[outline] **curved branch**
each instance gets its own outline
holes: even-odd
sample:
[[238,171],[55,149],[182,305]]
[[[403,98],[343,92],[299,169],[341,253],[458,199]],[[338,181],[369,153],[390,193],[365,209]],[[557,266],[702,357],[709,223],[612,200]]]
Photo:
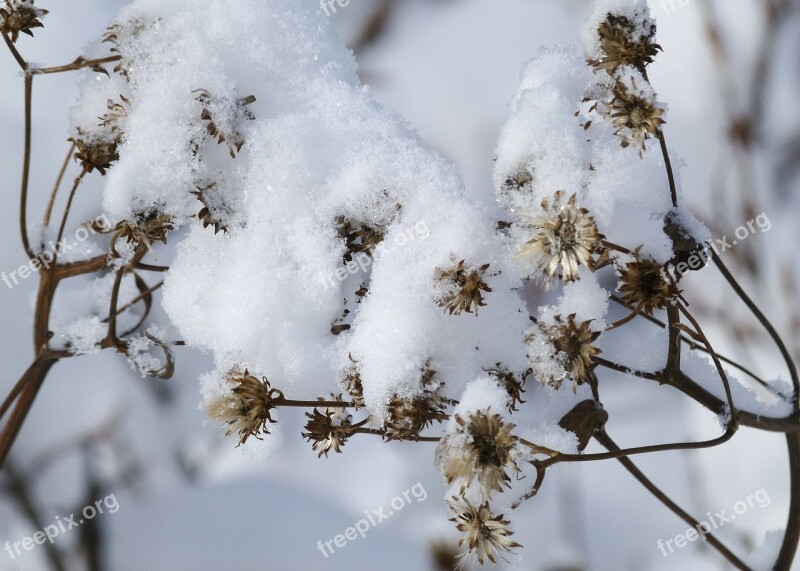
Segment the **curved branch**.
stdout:
[[[676,515],[689,525],[699,530],[703,528],[699,522],[679,506],[641,472],[637,466],[627,457],[622,457],[617,459],[629,473],[635,478],[657,499]],[[710,532],[699,533],[706,542],[719,552],[726,560],[739,569],[748,570],[748,566],[737,557]],[[594,437],[603,447],[610,451],[620,450],[619,446],[614,442],[604,429],[600,428],[595,432]]]

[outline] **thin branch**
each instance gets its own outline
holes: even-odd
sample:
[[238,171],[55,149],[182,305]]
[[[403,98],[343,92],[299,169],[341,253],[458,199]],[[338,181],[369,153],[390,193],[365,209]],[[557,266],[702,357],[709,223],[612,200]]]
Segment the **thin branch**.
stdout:
[[22,180],[21,184],[19,221],[21,237],[24,249],[26,253],[31,261],[35,257],[30,245],[27,228],[27,209],[28,191],[31,155],[31,137],[32,87],[33,77],[26,74],[24,82],[24,150]]
[[78,177],[75,179],[71,190],[68,199],[62,218],[58,233],[57,235],[56,244],[60,244],[62,239],[68,217],[71,210],[72,204],[78,188],[86,174],[88,173],[88,169],[84,167]]
[[[679,506],[642,473],[632,460],[626,457],[622,457],[617,459],[629,473],[635,478],[657,499],[676,515],[689,525],[700,530],[700,523]],[[732,564],[739,569],[746,570],[750,568],[737,557],[712,534],[704,531],[700,534],[706,542],[715,549]],[[619,451],[619,447],[601,427],[594,433],[594,438],[609,451]]]
[[3,32],[2,33],[3,38],[14,58],[24,73],[28,74],[28,63],[24,60],[14,44],[11,40],[7,33]]
[[30,68],[30,75],[37,75],[58,73],[79,70],[88,67],[94,67],[100,65],[121,60],[121,56],[117,55],[118,56],[110,56],[93,60],[87,60],[81,56],[77,57],[73,62],[64,65],[42,68]]
[[662,378],[656,374],[631,369],[627,367],[602,358],[596,355],[593,360],[599,365],[612,370],[625,374],[629,374],[637,377],[655,381],[658,381]]
[[52,212],[57,194],[59,190],[71,158],[76,146],[74,142],[71,145],[60,170],[55,184],[50,196],[43,220],[43,225],[47,226],[49,225]]
[[666,171],[667,172],[671,198],[673,207],[677,207],[678,203],[676,184],[672,164],[663,132],[660,129],[657,136],[658,137],[662,154],[664,160]]
[[795,412],[800,410],[800,380],[796,366],[781,337],[771,323],[745,292],[734,277],[730,272],[716,253],[714,252],[713,257],[714,262],[723,276],[728,282],[740,298],[768,333],[780,351],[790,374],[794,393],[793,399]]
[[[33,500],[34,496],[30,489],[30,484],[28,478],[22,474],[19,474],[13,464],[10,463],[5,466],[5,475],[8,480],[10,493],[16,500],[27,520],[35,527],[39,527],[43,519]],[[57,571],[66,571],[67,567],[58,548],[51,541],[45,541],[44,546],[47,557],[53,569]]]

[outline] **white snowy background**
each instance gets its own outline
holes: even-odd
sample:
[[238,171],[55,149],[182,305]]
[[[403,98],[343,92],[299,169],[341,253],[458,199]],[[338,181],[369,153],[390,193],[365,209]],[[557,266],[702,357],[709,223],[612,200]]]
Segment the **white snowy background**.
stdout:
[[[197,377],[214,367],[209,356],[178,348],[176,377],[168,381],[142,379],[118,356],[109,352],[59,362],[49,375],[12,453],[12,464],[26,475],[40,510],[41,526],[86,504],[86,464],[73,445],[101,426],[113,425],[122,462],[104,445],[91,457],[90,470],[104,481],[93,500],[114,492],[120,511],[98,517],[104,561],[113,570],[168,569],[429,569],[429,543],[457,538],[442,498],[445,486],[433,463],[434,444],[382,444],[378,438],[352,438],[342,453],[320,460],[300,435],[302,414],[281,414],[281,444],[265,459],[242,454],[211,425],[204,424]],[[427,142],[453,162],[462,174],[469,197],[494,209],[492,174],[495,146],[523,65],[544,46],[577,45],[591,3],[581,0],[399,0],[383,34],[357,55],[361,79],[384,105],[404,116]],[[506,566],[512,569],[725,569],[725,564],[713,550],[695,542],[664,559],[655,544],[685,531],[686,525],[654,500],[615,461],[555,467],[538,496],[517,511],[514,538],[525,546]],[[664,52],[648,70],[660,100],[670,104],[665,131],[676,161],[683,162],[683,190],[691,208],[719,236],[747,221],[737,210],[736,162],[727,146],[725,98],[732,94],[715,65],[702,24],[698,1],[650,4]],[[789,498],[784,438],[743,428],[729,444],[708,451],[674,452],[640,458],[638,465],[696,517],[726,509],[760,489],[767,490],[771,504],[754,508],[718,533],[739,555],[760,544],[765,531],[784,527]],[[771,60],[773,71],[764,123],[769,151],[759,157],[754,207],[770,216],[771,231],[750,236],[745,245],[760,263],[758,275],[742,281],[795,348],[789,322],[790,304],[779,282],[783,264],[800,262],[796,250],[800,204],[798,177],[777,185],[773,160],[799,130],[796,94],[800,85],[800,13],[784,25]],[[602,380],[604,400],[611,415],[609,430],[622,445],[704,438],[719,433],[718,423],[708,412],[669,389],[606,374]],[[77,74],[37,78],[34,88],[34,142],[30,218],[39,218],[66,149],[67,111],[77,95]],[[22,149],[22,81],[11,57],[5,51],[0,58],[0,186],[7,199],[0,231],[0,270],[11,271],[24,263],[16,222],[16,200]],[[114,19],[123,1],[77,0],[68,4],[40,3],[51,11],[34,41],[24,37],[19,44],[28,60],[51,65],[71,60]],[[687,299],[705,309],[706,330],[720,351],[735,354],[768,378],[786,376],[774,350],[764,343],[737,343],[735,333],[714,309],[753,326],[711,268],[686,280]],[[35,279],[11,289],[0,283],[0,388],[7,391],[32,360],[30,333]],[[756,0],[728,0],[716,3],[737,89],[748,90],[752,65],[763,37]],[[420,481],[428,498],[411,504],[326,559],[316,547]],[[333,15],[333,24],[346,42],[352,43],[378,4],[377,0],[352,0]],[[8,494],[0,499],[0,544],[35,532]],[[101,186],[96,174],[81,192],[74,220],[94,216]],[[0,569],[46,569],[44,550],[39,548],[13,560],[0,552]],[[63,549],[80,538],[77,530],[56,540]],[[130,468],[119,478],[119,466]]]

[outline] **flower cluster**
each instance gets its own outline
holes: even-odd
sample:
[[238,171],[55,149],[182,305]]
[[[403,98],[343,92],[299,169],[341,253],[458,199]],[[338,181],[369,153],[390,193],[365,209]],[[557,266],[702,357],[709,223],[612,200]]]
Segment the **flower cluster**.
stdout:
[[[471,554],[476,554],[480,563],[487,559],[495,562],[494,552],[509,552],[520,545],[509,538],[513,533],[508,528],[510,522],[504,519],[502,515],[493,515],[490,506],[490,500],[493,493],[502,491],[510,485],[509,472],[516,474],[520,472],[517,462],[522,455],[517,438],[512,432],[514,425],[506,422],[501,415],[486,409],[474,411],[465,418],[459,414],[454,415],[455,429],[441,441],[437,450],[437,462],[449,485],[457,484],[458,492],[449,502],[458,530],[464,534],[459,545],[468,547],[462,556],[462,566]],[[477,494],[479,506],[474,505],[468,498]],[[476,490],[471,495],[470,488]]]

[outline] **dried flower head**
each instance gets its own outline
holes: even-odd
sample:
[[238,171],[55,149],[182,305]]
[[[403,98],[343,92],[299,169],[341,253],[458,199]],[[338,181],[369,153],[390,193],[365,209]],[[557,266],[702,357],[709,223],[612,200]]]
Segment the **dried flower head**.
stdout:
[[[245,143],[243,136],[235,128],[240,119],[255,120],[255,115],[246,107],[256,101],[256,97],[252,95],[239,99],[235,102],[233,116],[223,118],[216,116],[212,108],[214,98],[209,92],[203,89],[193,91],[199,95],[195,99],[202,104],[200,119],[206,122],[206,130],[209,136],[217,139],[218,144],[226,143],[231,157],[234,159]],[[224,127],[227,123],[229,128]]]
[[75,144],[76,150],[74,157],[76,161],[80,162],[85,170],[89,173],[96,169],[101,175],[105,175],[107,169],[111,167],[113,163],[119,159],[118,150],[118,145],[119,141],[118,137],[104,137],[90,134],[78,127],[76,135],[67,140]]
[[[313,442],[312,446],[313,450],[318,451],[318,457],[327,456],[331,449],[341,454],[341,448],[352,433],[353,428],[350,415],[345,407],[326,407],[321,411],[315,407],[311,413],[305,413],[308,420],[305,426],[306,431],[301,435],[306,439]],[[343,402],[341,394],[337,395],[331,394],[331,401]]]
[[345,262],[351,261],[356,254],[362,253],[372,256],[376,249],[385,238],[385,229],[377,225],[351,220],[339,215],[336,220],[339,237],[343,239],[346,246],[346,252],[343,257]]
[[452,315],[459,315],[464,312],[477,314],[479,307],[485,306],[482,292],[491,292],[492,290],[484,280],[485,273],[490,264],[485,264],[475,268],[465,267],[465,260],[461,260],[457,265],[445,270],[439,269],[436,273],[436,279],[445,286],[446,290],[442,296],[438,299],[437,303]]
[[[128,243],[143,244],[150,250],[153,242],[160,241],[165,244],[167,243],[167,235],[174,227],[173,216],[166,214],[160,214],[156,211],[152,211],[146,214],[141,214],[130,220],[121,221],[116,227],[117,233],[117,238],[125,238]],[[112,242],[112,252],[118,256],[114,248]]]
[[496,516],[492,515],[487,501],[478,507],[473,506],[466,498],[454,496],[449,502],[450,508],[455,517],[450,520],[457,524],[457,529],[465,535],[460,541],[459,546],[467,545],[468,551],[460,555],[459,568],[463,568],[471,555],[475,554],[482,565],[486,559],[496,563],[495,553],[506,552],[511,553],[514,548],[522,546],[510,538],[514,533],[508,529],[510,522],[504,519],[502,514]]
[[627,307],[651,316],[655,309],[664,309],[680,293],[675,283],[669,276],[662,266],[652,259],[640,257],[637,248],[635,260],[626,264],[625,268],[622,270],[618,290]]
[[225,381],[229,384],[228,390],[221,396],[211,401],[207,406],[207,411],[210,418],[228,425],[226,436],[236,433],[239,437],[239,443],[237,447],[245,442],[251,435],[260,440],[262,434],[269,434],[268,423],[275,423],[270,414],[271,410],[275,408],[275,401],[283,399],[282,391],[271,387],[265,376],[262,381],[253,376],[246,370],[242,373],[232,370],[226,377]]
[[530,369],[522,374],[520,378],[500,363],[497,363],[494,368],[484,370],[498,381],[506,390],[510,398],[508,405],[509,412],[513,412],[517,410],[516,405],[526,403],[521,399],[521,395],[525,392],[523,388],[528,374],[530,374]]
[[40,19],[46,15],[48,11],[44,9],[36,8],[33,0],[3,0],[3,4],[0,7],[0,31],[9,36],[12,43],[16,42],[20,33],[26,34],[32,37],[34,28],[42,28],[43,25]]
[[[565,321],[560,315],[554,318],[556,324],[548,325],[538,322],[525,340],[529,348],[528,356],[534,373],[541,382],[558,389],[566,378],[573,377],[573,392],[579,384],[596,381],[594,370],[596,364],[594,357],[601,352],[594,344],[600,333],[591,329],[591,321],[576,323],[575,314],[570,314]],[[544,348],[544,355],[540,352]]]
[[395,394],[388,404],[388,418],[384,426],[384,436],[386,440],[413,440],[418,438],[422,430],[434,422],[442,422],[449,417],[444,411],[447,405],[455,404],[455,401],[446,398],[441,395],[442,383],[434,380],[435,373],[427,363],[423,370],[421,383],[423,391],[421,395],[410,398],[403,398]]
[[594,220],[585,208],[575,206],[576,198],[574,194],[566,200],[564,191],[557,191],[554,196],[552,203],[546,199],[541,202],[543,212],[537,216],[526,214],[523,227],[530,230],[530,237],[518,250],[516,257],[530,260],[534,266],[544,277],[545,282],[548,286],[559,268],[563,281],[574,281],[579,279],[579,264],[592,268],[592,255],[603,237],[598,233]]
[[597,70],[604,70],[613,75],[621,66],[632,66],[644,73],[646,66],[653,61],[661,47],[655,43],[656,28],[655,24],[648,20],[642,20],[640,24],[635,24],[628,17],[609,13],[604,21],[598,26],[597,33],[599,37],[601,56],[596,59],[589,59],[587,63]]
[[632,145],[641,155],[645,149],[645,140],[659,135],[661,125],[665,123],[663,117],[664,109],[658,105],[651,95],[637,89],[635,79],[631,76],[629,85],[625,82],[620,81],[616,83],[608,111],[613,127],[622,147],[625,148]]
[[512,434],[513,424],[505,423],[499,413],[491,414],[489,408],[473,413],[466,419],[459,415],[454,416],[458,426],[457,431],[445,438],[436,453],[442,458],[442,469],[449,485],[455,480],[462,480],[465,486],[469,486],[477,479],[484,498],[489,499],[491,492],[503,490],[510,480],[507,470],[517,473],[520,471],[516,463],[518,455],[517,437]]

